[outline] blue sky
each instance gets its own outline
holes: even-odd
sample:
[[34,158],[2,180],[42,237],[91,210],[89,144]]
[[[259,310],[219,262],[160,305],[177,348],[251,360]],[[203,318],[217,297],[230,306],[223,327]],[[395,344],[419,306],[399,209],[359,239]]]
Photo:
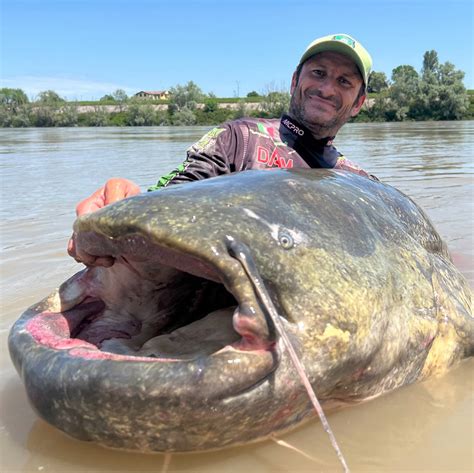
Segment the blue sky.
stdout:
[[32,99],[40,90],[52,89],[68,99],[95,99],[122,87],[129,94],[142,90],[161,90],[193,79],[206,93],[213,92],[219,96],[244,96],[250,91],[264,92],[276,88],[288,88],[294,67],[307,44],[317,37],[328,34],[345,32],[355,37],[368,49],[374,59],[374,70],[384,72],[390,77],[392,69],[402,64],[409,64],[420,70],[424,51],[435,49],[441,62],[449,61],[466,73],[465,86],[474,89],[473,52],[473,0],[325,0],[285,0],[198,0],[1,0],[1,60],[0,87],[23,88]]

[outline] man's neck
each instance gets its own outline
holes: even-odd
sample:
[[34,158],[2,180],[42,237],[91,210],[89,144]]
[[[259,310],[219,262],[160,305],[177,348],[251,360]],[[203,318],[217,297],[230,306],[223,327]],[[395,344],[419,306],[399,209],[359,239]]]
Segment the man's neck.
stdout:
[[300,126],[303,125],[307,132],[309,132],[314,139],[318,141],[325,141],[325,142],[334,140],[335,135],[335,131],[333,134],[333,130],[328,128],[313,124],[310,124],[300,118],[297,117],[289,111],[287,115],[290,119]]

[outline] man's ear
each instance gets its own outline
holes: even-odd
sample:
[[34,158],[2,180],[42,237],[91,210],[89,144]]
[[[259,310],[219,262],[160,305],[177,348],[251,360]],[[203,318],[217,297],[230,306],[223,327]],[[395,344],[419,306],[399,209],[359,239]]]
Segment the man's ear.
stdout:
[[363,105],[367,96],[365,95],[361,95],[356,101],[351,111],[351,117],[355,117],[359,112]]
[[297,83],[297,71],[295,71],[292,76],[292,78],[290,90],[290,95],[293,95],[293,93],[296,87]]

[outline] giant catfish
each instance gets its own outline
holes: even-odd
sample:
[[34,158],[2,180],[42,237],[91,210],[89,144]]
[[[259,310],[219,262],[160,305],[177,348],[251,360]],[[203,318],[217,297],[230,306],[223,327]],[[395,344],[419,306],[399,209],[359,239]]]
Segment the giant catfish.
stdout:
[[9,344],[11,357],[23,380],[31,403],[43,419],[75,438],[97,442],[104,446],[149,452],[207,450],[255,441],[297,426],[314,415],[310,401],[269,315],[269,311],[234,248],[241,248],[255,268],[323,406],[329,407],[363,401],[443,371],[474,352],[470,287],[451,261],[446,247],[423,211],[408,197],[388,185],[342,171],[322,170],[250,171],[172,187],[124,200],[75,221],[76,242],[93,255],[111,255],[116,260],[111,268],[89,267],[72,277],[48,297],[26,311],[11,329]]

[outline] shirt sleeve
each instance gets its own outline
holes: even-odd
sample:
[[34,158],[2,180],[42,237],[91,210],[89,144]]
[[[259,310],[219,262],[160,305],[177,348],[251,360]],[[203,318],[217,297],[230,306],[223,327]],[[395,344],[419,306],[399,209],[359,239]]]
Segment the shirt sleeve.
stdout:
[[148,188],[148,191],[153,191],[170,185],[199,180],[226,174],[233,172],[236,169],[234,164],[239,147],[239,138],[237,129],[230,123],[214,128],[207,133],[187,150],[187,156],[185,161],[169,173],[161,177],[156,184]]

